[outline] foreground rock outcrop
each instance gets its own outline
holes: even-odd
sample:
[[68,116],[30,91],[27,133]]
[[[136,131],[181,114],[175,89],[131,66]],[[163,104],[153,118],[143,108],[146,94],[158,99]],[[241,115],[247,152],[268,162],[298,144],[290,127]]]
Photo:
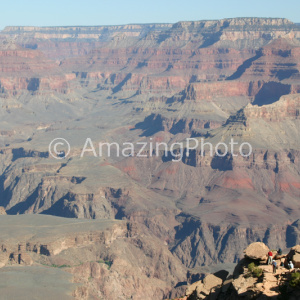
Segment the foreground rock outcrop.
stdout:
[[217,299],[218,295],[220,294],[223,281],[222,279],[212,274],[208,274],[201,282],[196,282],[187,288],[186,294],[189,300],[190,299],[205,299],[209,296],[212,299]]
[[250,244],[245,250],[244,253],[245,257],[249,258],[250,259],[262,261],[266,261],[267,257],[267,253],[269,252],[269,249],[264,243],[260,242]]
[[[216,273],[208,275],[202,280],[189,285],[186,291],[186,297],[179,298],[188,300],[209,299],[270,299],[297,299],[300,295],[299,289],[300,285],[299,280],[294,278],[300,277],[300,269],[296,269],[290,270],[285,267],[282,259],[275,259],[278,267],[274,273],[272,266],[260,261],[265,254],[266,256],[269,248],[263,243],[254,243],[249,245],[245,252],[245,257],[237,265],[233,274],[223,277]],[[291,249],[290,254],[297,252],[299,244]]]
[[292,260],[295,267],[296,268],[300,268],[300,245],[298,245],[292,248],[291,249],[287,256],[289,258]]

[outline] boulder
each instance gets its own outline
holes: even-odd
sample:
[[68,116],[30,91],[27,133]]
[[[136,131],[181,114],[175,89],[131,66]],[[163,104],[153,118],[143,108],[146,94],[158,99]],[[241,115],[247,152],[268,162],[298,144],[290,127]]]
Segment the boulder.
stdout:
[[223,282],[226,280],[229,274],[229,272],[225,270],[222,270],[215,272],[214,275],[219,278],[222,279]]
[[188,286],[186,290],[186,296],[188,296],[188,297],[192,295],[196,290],[199,284],[199,286],[202,286],[203,285],[202,281],[198,281]]
[[186,296],[188,296],[188,299],[206,299],[209,295],[209,299],[217,299],[218,296],[221,290],[222,284],[223,283],[222,279],[212,274],[209,274],[201,281],[196,282],[188,287],[186,291]]
[[276,260],[281,260],[286,258],[286,255],[282,254],[284,255],[280,255],[276,254],[275,257]]
[[251,259],[255,260],[264,261],[267,259],[267,254],[269,251],[269,249],[264,243],[260,242],[256,242],[251,244],[244,250],[244,253],[245,257]]
[[6,215],[6,212],[4,207],[0,206],[0,215]]
[[298,253],[294,255],[293,258],[293,263],[295,268],[300,268],[300,253]]
[[292,260],[295,268],[300,268],[300,245],[295,245],[297,246],[292,247],[290,251],[287,256],[287,258],[293,259]]
[[293,247],[290,249],[296,252],[296,253],[300,253],[300,245],[297,245]]
[[218,286],[221,286],[223,281],[222,280],[222,279],[212,274],[207,275],[204,279],[203,282],[205,289],[210,290]]
[[253,277],[249,277],[239,276],[237,279],[233,280],[232,285],[237,295],[245,297],[244,299],[251,299],[254,293],[253,288],[256,283],[257,283],[257,279]]

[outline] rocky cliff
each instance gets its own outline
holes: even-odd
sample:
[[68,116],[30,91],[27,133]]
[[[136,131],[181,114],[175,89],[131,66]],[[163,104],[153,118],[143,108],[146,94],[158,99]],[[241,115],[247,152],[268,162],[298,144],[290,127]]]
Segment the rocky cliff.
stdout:
[[278,266],[274,273],[272,265],[267,265],[267,253],[271,250],[263,243],[252,243],[244,251],[245,256],[236,266],[233,275],[224,270],[219,271],[214,274],[207,275],[203,280],[195,282],[187,287],[186,292],[186,297],[178,298],[187,300],[208,299],[292,299],[297,299],[299,296],[299,269],[289,269],[288,262],[291,259],[295,266],[298,262],[295,252],[297,253],[299,246],[293,247],[289,253],[279,254],[272,249],[273,259]]
[[[77,289],[77,297],[111,297],[119,289],[123,298],[140,297],[147,287],[147,298],[161,298],[170,293],[179,294],[181,281],[199,278],[218,263],[237,263],[243,250],[251,242],[264,242],[274,249],[290,247],[299,243],[299,200],[300,194],[299,125],[299,26],[284,19],[239,18],[213,21],[182,22],[171,24],[88,27],[41,28],[15,27],[7,28],[0,33],[0,105],[0,205],[8,215],[35,214],[81,219],[93,219],[116,223],[121,232],[115,242],[115,249],[106,250],[103,238],[95,240],[92,233],[90,248],[85,249],[86,231],[82,244],[76,235],[58,237],[58,243],[20,238],[21,242],[29,245],[26,255],[18,250],[18,241],[8,251],[12,258],[5,261],[13,264],[41,262],[35,256],[40,254],[47,264],[72,266],[69,270],[84,287]],[[242,143],[251,143],[253,152],[247,157],[236,156],[230,153],[220,157],[206,148],[204,152],[199,149],[186,152],[186,138],[192,138],[201,143],[201,138],[215,146],[221,142],[229,143],[232,137],[239,144],[233,148],[236,155]],[[118,155],[117,150],[100,155],[99,142],[134,143],[137,147],[132,155]],[[184,143],[182,161],[173,162],[171,153],[150,148],[149,142]],[[50,142],[57,137],[65,138],[70,144],[71,150],[67,158],[51,156]],[[95,150],[80,156],[87,137],[93,141]],[[111,274],[105,264],[97,263],[97,259],[114,263],[110,268],[116,272]],[[141,152],[143,157],[136,156],[141,147],[140,143],[149,143]],[[83,255],[92,256],[89,261],[81,264]],[[61,155],[68,152],[60,143]],[[76,258],[76,263],[69,261],[67,255]],[[136,228],[133,234],[126,226]],[[106,255],[95,256],[100,250]],[[172,291],[178,283],[178,290]]]
[[[87,299],[92,297],[110,299],[140,299],[144,297],[148,298],[163,299],[178,282],[185,280],[186,276],[186,271],[171,254],[165,245],[142,227],[138,228],[135,224],[122,221],[90,221],[66,219],[47,216],[1,216],[1,227],[3,231],[0,238],[0,276],[4,273],[10,274],[12,268],[32,266],[26,270],[29,278],[35,276],[38,267],[43,269],[46,277],[50,269],[59,269],[63,271],[61,275],[63,280],[71,274],[73,284],[68,291],[60,289],[58,299],[67,299],[67,293],[73,295],[72,299]],[[16,291],[20,291],[22,287],[15,286],[15,290],[6,291],[5,295],[9,298],[14,296]],[[32,290],[27,296],[33,295],[37,289],[26,282],[23,288]],[[36,297],[42,297],[43,287]],[[48,281],[44,287],[50,286]],[[49,281],[56,280],[50,277]]]

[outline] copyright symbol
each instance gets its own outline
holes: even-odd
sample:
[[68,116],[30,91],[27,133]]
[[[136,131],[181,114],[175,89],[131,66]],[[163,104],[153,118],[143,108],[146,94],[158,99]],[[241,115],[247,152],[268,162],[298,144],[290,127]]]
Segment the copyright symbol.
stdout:
[[49,152],[52,157],[56,159],[62,159],[66,158],[69,155],[71,147],[67,140],[66,140],[63,138],[56,138],[50,142],[49,147]]

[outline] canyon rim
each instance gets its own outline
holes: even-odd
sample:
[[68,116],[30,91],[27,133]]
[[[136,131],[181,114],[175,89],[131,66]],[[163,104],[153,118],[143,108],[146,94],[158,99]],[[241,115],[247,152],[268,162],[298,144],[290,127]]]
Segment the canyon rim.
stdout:
[[[100,26],[7,26],[0,33],[0,276],[0,299],[56,299],[169,299],[185,295],[186,287],[205,279],[206,275],[225,268],[230,274],[243,258],[243,252],[251,243],[262,242],[272,249],[288,249],[300,243],[300,25],[284,18],[254,18],[246,17],[204,21]],[[100,143],[121,145],[130,143],[138,146],[121,156],[114,147],[98,156],[99,149],[91,147],[81,156],[87,138],[96,145]],[[188,147],[187,141],[206,143],[206,148]],[[234,138],[235,154],[226,148]],[[54,148],[48,147],[56,138],[61,140]],[[166,148],[150,147],[151,143],[166,145]],[[241,144],[251,145],[251,149],[240,149]]]

